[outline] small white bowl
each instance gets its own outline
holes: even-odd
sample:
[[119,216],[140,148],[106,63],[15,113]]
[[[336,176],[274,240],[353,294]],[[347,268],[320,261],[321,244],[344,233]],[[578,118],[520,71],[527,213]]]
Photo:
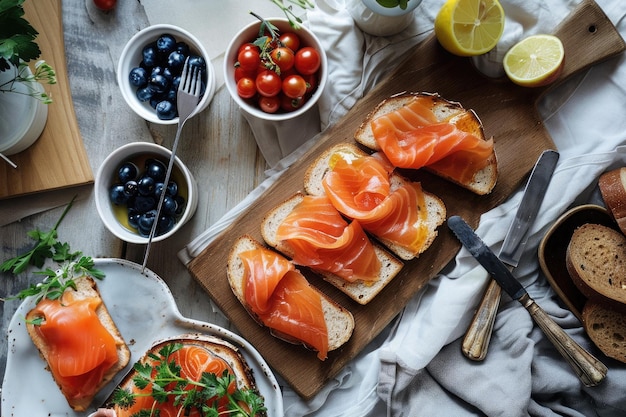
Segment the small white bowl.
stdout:
[[177,26],[166,24],[156,24],[148,27],[135,34],[127,43],[122,52],[118,62],[117,73],[118,84],[125,100],[137,115],[152,123],[161,124],[178,124],[178,117],[168,120],[158,119],[155,108],[152,108],[149,102],[143,102],[138,99],[136,93],[137,88],[131,85],[129,78],[130,71],[135,67],[139,66],[142,61],[142,50],[148,45],[154,42],[163,34],[170,34],[178,41],[186,42],[193,54],[203,57],[206,62],[206,88],[203,96],[200,101],[196,114],[207,108],[214,95],[216,83],[214,69],[206,50],[200,41],[191,33]]
[[280,33],[289,32],[294,32],[301,38],[301,47],[310,46],[314,48],[319,52],[321,60],[320,68],[318,71],[318,85],[316,90],[301,108],[291,112],[279,113],[268,113],[261,110],[258,106],[252,105],[240,97],[237,92],[237,86],[235,80],[235,63],[237,59],[238,50],[244,43],[253,41],[257,38],[261,22],[259,21],[253,22],[246,26],[235,35],[227,47],[225,54],[224,65],[225,83],[230,94],[233,99],[240,107],[245,112],[259,119],[275,122],[295,119],[304,114],[309,112],[310,109],[316,105],[323,92],[327,79],[328,69],[327,57],[320,41],[309,29],[303,26],[299,30],[294,30],[289,24],[288,20],[284,18],[269,18],[268,20],[278,28]]
[[[95,200],[98,213],[104,224],[115,236],[129,243],[146,244],[148,239],[142,236],[127,223],[127,208],[122,205],[117,206],[110,201],[110,190],[113,185],[119,182],[117,175],[120,166],[127,161],[133,161],[142,172],[144,168],[144,163],[147,158],[157,158],[167,166],[171,154],[170,150],[154,143],[142,142],[133,142],[120,147],[111,153],[103,162],[96,174],[94,189]],[[186,202],[185,209],[176,222],[172,229],[161,235],[157,235],[153,238],[154,242],[166,239],[178,231],[194,214],[197,208],[198,200],[198,193],[197,184],[192,174],[180,159],[176,156],[171,180],[175,179],[179,187],[179,194],[185,198]]]

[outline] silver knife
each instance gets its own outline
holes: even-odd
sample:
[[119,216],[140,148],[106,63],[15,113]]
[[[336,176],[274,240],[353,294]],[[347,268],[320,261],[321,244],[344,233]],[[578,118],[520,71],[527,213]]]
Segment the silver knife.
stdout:
[[563,329],[559,327],[531,297],[507,267],[476,234],[472,228],[459,216],[451,216],[446,223],[463,245],[510,296],[520,302],[530,314],[532,318],[569,364],[583,383],[589,387],[598,385],[605,377],[608,371],[605,365],[575,342]]
[[[559,153],[554,150],[546,150],[541,154],[532,170],[526,185],[523,196],[514,218],[508,230],[498,256],[503,261],[509,265],[511,270],[517,266],[526,245],[530,228],[535,219],[540,207],[559,158]],[[490,280],[488,286],[468,328],[462,344],[462,353],[470,359],[478,361],[483,360],[486,356],[501,296],[501,289],[495,280]]]

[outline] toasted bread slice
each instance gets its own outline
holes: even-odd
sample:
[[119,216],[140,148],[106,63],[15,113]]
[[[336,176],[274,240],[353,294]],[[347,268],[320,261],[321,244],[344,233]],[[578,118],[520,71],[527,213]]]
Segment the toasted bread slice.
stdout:
[[[398,109],[413,100],[415,96],[428,97],[432,102],[432,110],[440,122],[449,122],[455,125],[461,130],[473,134],[479,138],[485,139],[482,123],[474,111],[463,108],[461,104],[444,99],[437,94],[423,93],[403,93],[384,100],[368,114],[353,136],[357,142],[370,149],[377,151],[381,149],[374,137],[370,123],[373,119]],[[495,150],[490,157],[486,167],[474,173],[472,180],[468,182],[427,166],[423,168],[477,194],[483,195],[490,193],[496,184],[498,172]]]
[[[239,349],[230,342],[212,335],[197,333],[190,333],[171,337],[158,341],[139,359],[137,363],[156,365],[161,362],[161,350],[169,345],[179,344],[183,347],[198,347],[205,350],[210,358],[215,358],[225,361],[232,371],[238,390],[251,390],[260,396],[252,370]],[[118,385],[118,389],[123,389],[132,392],[136,390],[134,379],[137,375],[137,371],[133,368]],[[131,409],[122,409],[112,404],[107,406],[114,409],[118,417],[130,416],[134,412],[139,412],[139,410]],[[203,362],[199,361],[191,366],[193,368],[199,364],[209,367],[216,366],[210,369],[220,369],[211,362]],[[180,358],[175,357],[168,360],[175,361]],[[176,362],[176,364],[185,368],[184,364]],[[200,372],[211,372],[209,368]],[[111,398],[107,401],[111,403]]]
[[[333,300],[324,294],[320,292],[322,301],[322,308],[324,313],[324,317],[328,331],[328,350],[331,351],[340,347],[347,342],[350,338],[354,329],[355,322],[352,314]],[[244,235],[236,240],[229,255],[227,267],[227,274],[230,286],[233,292],[237,298],[256,321],[260,323],[259,319],[255,315],[246,304],[244,292],[245,292],[245,269],[242,261],[238,255],[245,251],[263,247],[261,243],[248,235]],[[291,343],[303,343],[278,334],[272,333],[281,339]]]
[[622,362],[626,363],[626,315],[622,312],[613,309],[607,306],[603,303],[592,300],[588,300],[583,307],[582,316],[583,325],[587,334],[597,347],[607,356]]
[[622,311],[626,311],[626,237],[622,233],[607,226],[588,223],[577,228],[572,235],[566,251],[566,264],[567,270],[573,282],[587,298],[597,300]]
[[[395,243],[389,241],[376,236],[376,238],[398,257],[403,260],[410,260],[418,256],[426,250],[432,243],[438,234],[437,227],[445,221],[446,215],[446,209],[442,200],[438,197],[428,192],[424,191],[427,210],[428,214],[427,219],[427,228],[429,232],[425,242],[420,252],[416,253]],[[345,152],[356,155],[368,155],[356,145],[349,143],[342,143],[334,146],[328,149],[317,158],[308,168],[305,174],[304,184],[304,188],[306,192],[312,195],[321,195],[325,193],[322,182],[323,178],[329,170],[329,163],[331,156],[337,152]],[[397,189],[410,180],[394,172],[391,177],[391,190]]]
[[[367,282],[360,280],[353,282],[349,282],[344,279],[329,272],[312,269],[319,273],[327,281],[336,287],[358,303],[364,305],[370,302],[400,271],[404,264],[396,258],[377,243],[373,242],[376,255],[380,261],[381,267],[378,273],[378,280],[371,282]],[[303,200],[304,196],[302,193],[297,193],[290,198],[270,211],[265,217],[261,226],[261,233],[266,243],[282,253],[289,258],[293,257],[294,251],[288,242],[280,241],[276,239],[276,233],[279,226],[294,208]]]
[[[85,411],[92,401],[93,397],[120,371],[128,364],[131,354],[127,345],[110,315],[108,310],[105,304],[102,300],[95,281],[90,277],[84,276],[79,278],[75,279],[76,286],[76,290],[69,289],[65,291],[74,291],[73,297],[78,300],[90,298],[96,298],[102,301],[96,310],[98,318],[102,324],[115,340],[118,357],[118,362],[109,369],[95,387],[84,387],[82,389],[93,388],[87,391],[91,394],[84,394],[80,396],[72,396],[64,389],[60,382],[53,373],[55,380],[72,409],[76,411]],[[41,316],[35,307],[27,313],[27,330],[34,344],[50,370],[49,359],[52,352],[51,347],[37,329],[37,326],[30,321]]]

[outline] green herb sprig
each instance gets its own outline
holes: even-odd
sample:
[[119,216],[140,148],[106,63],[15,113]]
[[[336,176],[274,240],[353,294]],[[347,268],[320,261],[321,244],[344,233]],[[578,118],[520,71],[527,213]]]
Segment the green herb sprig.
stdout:
[[294,5],[298,6],[303,9],[314,8],[314,3],[310,0],[269,0],[273,3],[279,7],[283,11],[285,15],[288,19],[291,27],[295,29],[299,29],[303,22],[301,18],[294,13],[291,6],[285,3],[290,3]]
[[[134,393],[129,389],[117,388],[110,399],[113,404],[125,409],[131,407],[135,402],[135,398],[150,396],[158,403],[164,403],[173,397],[173,404],[181,409],[180,415],[187,415],[190,410],[197,409],[203,416],[210,417],[227,416],[250,417],[256,416],[267,411],[263,398],[251,389],[238,389],[231,394],[228,389],[235,377],[226,370],[221,376],[212,373],[204,372],[198,382],[181,376],[181,366],[169,358],[172,354],[184,346],[180,343],[170,343],[159,349],[158,354],[149,354],[150,361],[145,363],[137,362],[133,368],[136,372],[133,381],[136,387],[142,390],[149,386],[152,388],[150,393]],[[150,417],[158,415],[158,410],[140,410],[132,417]],[[219,412],[218,405],[224,397],[228,401],[227,412]]]
[[38,229],[28,232],[28,236],[37,241],[34,247],[26,253],[7,260],[0,264],[0,271],[16,274],[23,273],[30,265],[41,269],[45,263],[49,259],[58,264],[59,268],[55,270],[49,267],[32,273],[45,276],[42,281],[23,290],[8,299],[24,299],[30,296],[36,296],[36,303],[45,298],[58,300],[67,288],[76,288],[74,278],[85,275],[98,279],[104,278],[104,273],[95,267],[95,263],[91,257],[85,256],[79,251],[72,252],[68,243],[58,241],[58,228],[73,204],[75,197],[65,208],[62,214],[52,229],[47,232],[43,232]]

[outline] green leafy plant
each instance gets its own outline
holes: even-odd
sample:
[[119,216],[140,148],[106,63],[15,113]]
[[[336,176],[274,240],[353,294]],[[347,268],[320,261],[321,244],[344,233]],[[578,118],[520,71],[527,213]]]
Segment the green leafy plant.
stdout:
[[24,254],[9,259],[0,264],[0,271],[16,274],[22,273],[30,266],[34,266],[40,269],[44,266],[45,262],[49,259],[58,264],[58,269],[47,268],[33,273],[44,276],[42,281],[23,290],[8,299],[24,299],[30,296],[35,296],[38,303],[42,298],[58,299],[67,288],[75,288],[75,278],[85,275],[101,280],[104,276],[103,272],[95,268],[95,263],[91,257],[85,256],[79,251],[72,252],[68,243],[57,241],[57,229],[73,204],[74,199],[71,200],[52,229],[47,232],[43,232],[38,229],[28,232],[28,236],[37,241],[33,248]]
[[15,89],[16,82],[27,82],[34,81],[49,84],[56,84],[56,75],[54,69],[44,61],[37,61],[34,74],[30,74],[27,69],[29,61],[40,58],[41,51],[35,40],[38,33],[24,17],[23,4],[25,0],[0,0],[0,72],[9,71],[15,71],[14,76],[6,82],[0,85],[0,93],[19,93],[28,95],[48,104],[53,101],[48,93],[42,93],[29,87],[28,92],[21,92]]
[[[194,380],[181,376],[181,366],[169,357],[184,346],[179,343],[170,343],[161,348],[158,353],[149,355],[151,361],[143,363],[137,361],[133,368],[136,372],[133,382],[141,391],[150,386],[150,391],[140,393],[118,387],[114,392],[111,398],[111,403],[122,408],[130,408],[135,402],[136,398],[150,396],[158,403],[164,403],[171,399],[175,407],[180,407],[180,415],[187,415],[194,409],[199,411],[201,415],[208,417],[228,416],[251,417],[267,411],[262,397],[250,389],[237,389],[231,394],[228,389],[234,379],[234,375],[225,370],[221,376],[207,372],[203,372],[199,381]],[[159,410],[140,410],[132,417],[147,417],[158,416]],[[223,399],[227,400],[226,411],[219,411],[219,404],[223,403]]]

